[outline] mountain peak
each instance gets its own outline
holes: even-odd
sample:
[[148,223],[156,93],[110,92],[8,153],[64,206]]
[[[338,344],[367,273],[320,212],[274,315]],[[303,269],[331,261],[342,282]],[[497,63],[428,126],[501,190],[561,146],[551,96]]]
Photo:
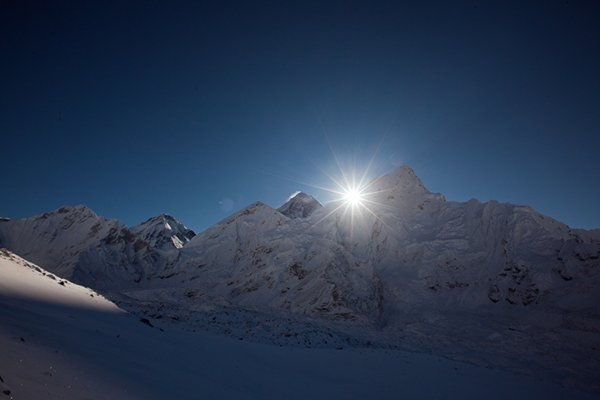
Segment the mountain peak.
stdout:
[[298,191],[293,193],[288,197],[288,201],[295,199],[301,200],[308,199],[314,199],[313,197],[301,191]]
[[405,180],[415,180],[419,182],[420,182],[420,180],[413,169],[408,165],[405,164],[393,170],[389,173],[383,176],[393,176],[404,179]]
[[180,248],[195,236],[195,232],[181,223],[175,218],[168,214],[162,213],[153,217],[130,229],[153,247],[159,248],[165,250],[175,248]]
[[386,191],[395,190],[400,190],[405,193],[416,193],[425,194],[429,192],[420,179],[409,165],[404,165],[376,179],[370,185],[373,189]]
[[93,210],[88,207],[84,205],[77,205],[73,206],[69,205],[65,205],[61,207],[52,211],[48,212],[32,217],[33,219],[40,220],[51,220],[55,221],[64,220],[91,220],[100,218]]
[[316,210],[322,206],[315,198],[303,192],[299,191],[291,195],[288,201],[277,210],[289,218],[305,218],[312,214]]
[[96,215],[92,209],[82,204],[78,204],[73,206],[69,205],[65,205],[53,211],[53,213],[62,214],[70,213],[91,214]]
[[163,213],[162,213],[155,216],[148,218],[147,220],[140,224],[140,225],[153,223],[160,222],[175,222],[179,223],[179,221],[175,218],[169,214]]

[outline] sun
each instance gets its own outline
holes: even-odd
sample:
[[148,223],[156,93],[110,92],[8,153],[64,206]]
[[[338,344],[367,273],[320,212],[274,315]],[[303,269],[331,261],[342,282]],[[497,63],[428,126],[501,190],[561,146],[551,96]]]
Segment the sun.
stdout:
[[372,161],[364,171],[359,171],[355,168],[347,169],[342,168],[336,158],[336,162],[339,169],[339,175],[324,173],[332,182],[332,186],[313,186],[316,188],[327,191],[333,194],[331,201],[323,207],[326,212],[319,213],[320,218],[314,220],[313,225],[317,225],[324,221],[330,216],[336,214],[336,220],[348,222],[351,235],[358,229],[367,228],[371,220],[371,216],[385,224],[381,219],[379,215],[381,206],[386,206],[378,201],[381,190],[377,190],[374,186],[376,180],[368,181],[369,171]]
[[347,204],[354,207],[355,206],[359,206],[363,204],[364,197],[362,191],[356,188],[349,188],[344,191],[344,192],[342,197],[346,204]]

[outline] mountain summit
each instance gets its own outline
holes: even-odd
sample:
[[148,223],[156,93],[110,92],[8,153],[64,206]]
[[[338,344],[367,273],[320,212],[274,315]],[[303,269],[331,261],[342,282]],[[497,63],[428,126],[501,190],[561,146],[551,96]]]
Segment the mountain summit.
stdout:
[[404,165],[383,176],[376,178],[369,184],[368,192],[380,192],[384,193],[389,192],[401,192],[405,194],[425,194],[430,193],[416,174],[413,169],[406,165]]
[[302,192],[298,192],[291,196],[289,200],[277,210],[289,218],[306,218],[312,214],[316,210],[322,207],[321,203],[311,196]]
[[153,217],[138,225],[131,228],[131,231],[137,235],[152,247],[165,250],[166,249],[181,248],[195,236],[195,232],[184,225],[170,215],[164,213],[157,216]]

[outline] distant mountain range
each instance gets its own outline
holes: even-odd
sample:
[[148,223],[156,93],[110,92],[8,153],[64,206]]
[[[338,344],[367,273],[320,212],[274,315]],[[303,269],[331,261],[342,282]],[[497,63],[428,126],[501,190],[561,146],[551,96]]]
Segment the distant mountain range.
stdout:
[[576,379],[597,386],[600,363],[600,230],[575,230],[526,206],[473,200],[466,202],[447,201],[442,194],[429,192],[411,168],[404,166],[369,183],[368,209],[358,206],[353,213],[340,203],[321,204],[308,194],[298,193],[277,210],[259,202],[252,204],[197,235],[170,215],[158,215],[133,228],[97,215],[85,206],[66,207],[24,220],[0,220],[0,245],[66,279],[99,290],[125,308],[145,316],[257,340],[315,346],[364,344],[422,349],[481,364],[498,365],[528,371],[536,368],[546,370],[556,379]]

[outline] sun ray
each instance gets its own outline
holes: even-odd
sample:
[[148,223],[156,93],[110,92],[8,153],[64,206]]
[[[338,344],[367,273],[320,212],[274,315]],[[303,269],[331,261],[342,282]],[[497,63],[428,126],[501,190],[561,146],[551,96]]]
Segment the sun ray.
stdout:
[[322,221],[326,219],[333,214],[338,210],[344,206],[345,204],[342,202],[340,205],[335,208],[330,212],[321,218],[319,220],[312,224],[312,226],[315,226],[322,222]]
[[387,228],[390,228],[390,226],[379,216],[367,206],[365,205],[364,207],[368,213],[369,212],[372,215]]
[[367,178],[369,174],[372,167],[374,161],[380,150],[381,146],[383,142],[383,138],[377,145],[376,149],[375,150],[369,160],[366,167],[363,172],[360,180],[358,184],[359,188],[366,184],[365,181]]

